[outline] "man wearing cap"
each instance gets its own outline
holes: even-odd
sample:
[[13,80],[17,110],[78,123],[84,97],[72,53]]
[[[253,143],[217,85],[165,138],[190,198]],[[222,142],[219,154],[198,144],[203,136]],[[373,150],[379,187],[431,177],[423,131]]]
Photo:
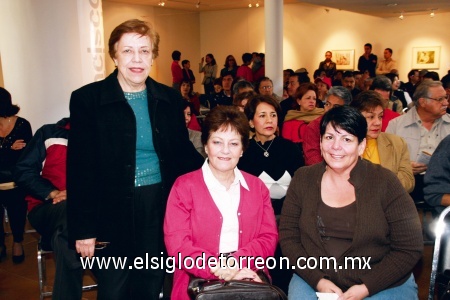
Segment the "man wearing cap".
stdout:
[[434,152],[438,145],[446,136],[450,134],[450,115],[446,113],[446,109],[449,104],[448,96],[440,81],[424,81],[417,87],[413,97],[414,106],[405,114],[391,121],[388,126],[386,132],[399,135],[406,141],[409,150],[411,163],[416,182],[414,190],[411,194],[412,198],[416,201],[423,201],[423,172],[427,171],[427,162],[426,158]]
[[[312,165],[324,161],[321,155],[320,144],[320,125],[323,115],[308,123],[304,134],[303,149],[305,161],[305,165]],[[352,100],[351,92],[347,88],[340,86],[333,86],[328,92],[325,98],[325,104],[324,106],[325,112],[336,106],[349,105]]]
[[[394,102],[390,101],[390,97],[392,89],[392,84],[389,78],[383,75],[380,75],[375,77],[369,90],[373,90],[382,96],[384,112],[383,112],[381,132],[385,132],[388,125],[391,120],[400,116],[400,114],[392,110]],[[401,112],[402,106],[401,101],[397,99],[397,103]]]
[[335,72],[336,72],[336,63],[331,60],[332,56],[332,52],[330,51],[326,51],[325,56],[325,60],[321,62],[320,63],[318,69],[318,70],[323,71],[325,71],[326,75],[326,76],[331,78],[333,77]]
[[379,62],[378,66],[376,70],[376,75],[380,75],[384,74],[389,73],[394,69],[398,69],[396,61],[392,59],[392,54],[393,52],[391,48],[386,48],[384,51],[384,57],[385,59],[383,61]]
[[425,69],[423,69],[419,71],[419,83],[417,84],[420,84],[422,82],[424,77],[429,71]]
[[370,77],[374,77],[375,75],[375,71],[377,64],[377,56],[372,53],[372,46],[369,42],[364,45],[364,54],[360,56],[359,60],[358,61],[358,69],[362,74],[366,71],[368,71],[370,75]]
[[321,102],[320,103],[320,107],[323,107],[324,101],[325,103],[325,98],[327,93],[330,88],[330,86],[323,78],[317,77],[314,81],[315,85],[316,85],[318,90],[318,94],[317,101]]

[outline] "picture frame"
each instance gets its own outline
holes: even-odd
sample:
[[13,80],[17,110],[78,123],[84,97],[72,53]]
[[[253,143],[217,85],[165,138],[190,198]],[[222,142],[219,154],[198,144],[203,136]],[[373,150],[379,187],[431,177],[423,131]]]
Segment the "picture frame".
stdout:
[[440,65],[440,54],[441,46],[432,46],[430,47],[412,47],[412,69],[439,69]]
[[335,62],[336,62],[336,69],[339,70],[352,70],[352,72],[355,68],[355,51],[354,49],[351,49],[347,50],[332,50],[333,57]]

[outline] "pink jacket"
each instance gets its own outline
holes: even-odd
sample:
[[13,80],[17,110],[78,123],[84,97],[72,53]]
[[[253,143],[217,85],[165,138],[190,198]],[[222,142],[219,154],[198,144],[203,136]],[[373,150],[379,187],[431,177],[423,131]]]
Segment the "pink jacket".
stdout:
[[[206,260],[210,257],[218,257],[222,217],[209,192],[203,178],[202,170],[200,169],[179,177],[174,184],[169,196],[164,223],[164,237],[169,257],[174,255],[177,268],[175,270],[173,288],[171,298],[179,300],[190,299],[187,292],[189,280],[189,273],[197,277],[211,279],[218,278],[211,273],[205,261],[205,268],[178,268],[180,253],[182,258],[187,257],[196,258],[205,253]],[[240,191],[241,195],[238,211],[239,227],[239,249],[233,255],[234,257],[249,256],[265,258],[274,254],[278,238],[277,228],[268,190],[262,181],[256,177],[241,171],[250,190],[241,187]],[[256,269],[253,259],[250,265],[251,269]]]

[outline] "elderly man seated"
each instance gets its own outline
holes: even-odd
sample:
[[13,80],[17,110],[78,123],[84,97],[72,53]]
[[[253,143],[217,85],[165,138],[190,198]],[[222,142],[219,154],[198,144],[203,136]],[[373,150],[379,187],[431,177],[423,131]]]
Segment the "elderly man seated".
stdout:
[[423,189],[423,174],[427,171],[429,156],[433,154],[439,144],[446,136],[450,134],[450,115],[446,113],[449,97],[439,81],[423,81],[417,88],[413,97],[414,107],[410,109],[407,113],[390,121],[388,126],[386,132],[395,134],[401,136],[407,143],[416,184],[414,190],[411,195],[416,202],[424,200]]

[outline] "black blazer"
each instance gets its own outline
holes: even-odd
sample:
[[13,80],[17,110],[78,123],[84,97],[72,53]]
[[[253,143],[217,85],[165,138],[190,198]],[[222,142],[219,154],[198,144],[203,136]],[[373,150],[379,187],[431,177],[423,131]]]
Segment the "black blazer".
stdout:
[[[136,122],[134,112],[128,103],[118,82],[116,70],[104,80],[86,85],[72,93],[70,103],[71,130],[69,136],[67,166],[67,189],[68,197],[67,204],[69,237],[71,244],[76,240],[96,237],[98,241],[109,241],[123,246],[123,251],[127,251],[133,241],[134,227],[132,200],[134,192],[136,140]],[[188,139],[188,133],[184,120],[181,94],[178,91],[158,83],[149,77],[146,81],[149,111],[153,135],[153,141],[159,160],[162,179],[164,198],[166,200],[173,183],[178,176],[201,167],[203,159]],[[165,211],[165,202],[161,204],[161,213]]]

